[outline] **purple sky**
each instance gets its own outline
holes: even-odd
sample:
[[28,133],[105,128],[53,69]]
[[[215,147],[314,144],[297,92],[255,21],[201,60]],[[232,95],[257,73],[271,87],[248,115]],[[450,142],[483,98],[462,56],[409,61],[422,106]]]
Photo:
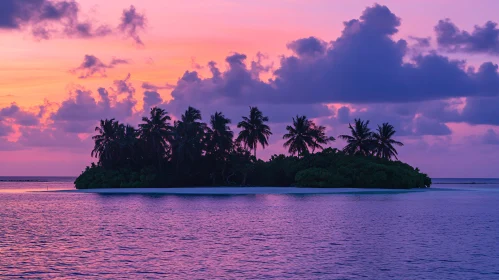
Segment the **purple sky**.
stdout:
[[[117,4],[113,1],[81,0],[2,0],[0,6],[0,54],[0,175],[78,175],[92,160],[90,156],[92,130],[101,118],[114,118],[136,125],[146,109],[157,104],[176,117],[189,105],[200,108],[206,120],[213,112],[221,110],[236,123],[251,105],[260,107],[270,118],[274,133],[270,147],[258,153],[264,159],[275,153],[283,153],[281,134],[294,115],[304,114],[328,128],[328,133],[333,136],[347,132],[347,124],[355,118],[370,119],[373,130],[378,123],[389,122],[396,126],[398,140],[407,144],[399,150],[400,159],[435,177],[499,177],[499,79],[497,63],[499,54],[498,1],[378,1],[334,1],[322,0],[300,1],[167,1],[143,0]],[[345,143],[338,141],[331,146],[341,148]]]

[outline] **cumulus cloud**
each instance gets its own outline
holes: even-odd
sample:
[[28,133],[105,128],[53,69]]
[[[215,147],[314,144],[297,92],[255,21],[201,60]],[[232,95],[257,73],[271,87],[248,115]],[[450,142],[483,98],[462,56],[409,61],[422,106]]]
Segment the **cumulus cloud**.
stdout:
[[255,98],[266,93],[272,94],[270,85],[257,79],[254,79],[255,73],[246,67],[245,61],[247,55],[236,53],[226,57],[228,69],[222,73],[214,62],[208,63],[208,67],[211,73],[211,77],[205,78],[200,77],[197,71],[186,71],[178,81],[171,94],[174,99],[173,104],[177,104],[181,107],[186,107],[190,104],[197,104],[202,103],[207,104],[211,103],[242,104],[246,105],[256,102]]
[[73,21],[79,11],[78,4],[74,1],[62,1],[38,0],[4,0],[0,2],[0,28],[11,29],[18,29],[27,24],[35,24],[56,21],[66,20]]
[[[39,112],[35,113],[30,112],[14,104],[0,109],[0,151],[37,148],[53,150],[60,149],[68,149],[72,151],[88,153],[93,143],[90,137],[84,135],[94,133],[94,129],[101,119],[114,118],[122,122],[135,121],[134,109],[137,103],[134,97],[135,90],[132,84],[130,74],[125,79],[113,81],[113,86],[108,89],[101,87],[94,92],[80,88],[73,91],[68,98],[60,104],[52,103],[47,101],[39,107]],[[13,135],[17,138],[14,142],[10,142],[5,138],[9,135]],[[13,123],[17,125],[16,131],[12,127]]]
[[[262,55],[257,55],[256,59],[249,61],[247,55],[236,52],[226,57],[223,71],[214,61],[207,64],[210,75],[204,78],[198,71],[186,71],[178,81],[171,94],[174,100],[162,105],[174,114],[179,114],[189,105],[198,107],[206,114],[222,109],[226,115],[237,120],[246,110],[248,105],[257,105],[268,114],[273,123],[287,122],[296,114],[305,114],[311,118],[322,118],[321,122],[333,126],[344,125],[355,118],[370,119],[372,124],[391,123],[397,128],[397,136],[422,136],[426,135],[443,136],[452,134],[446,122],[463,122],[478,123],[474,118],[484,117],[475,108],[488,108],[481,105],[473,105],[481,100],[495,100],[499,92],[499,77],[496,65],[487,61],[477,69],[467,66],[465,61],[451,59],[435,52],[413,54],[407,42],[401,39],[395,41],[394,37],[402,21],[385,6],[375,5],[366,9],[359,19],[354,19],[344,23],[344,29],[340,37],[330,43],[314,37],[308,37],[288,43],[288,47],[294,54],[290,56],[283,56],[279,67],[272,72],[273,78],[267,81],[260,80],[260,74],[272,68],[262,66]],[[456,97],[466,97],[467,101],[462,112],[450,107],[448,100]],[[428,48],[430,38],[414,38],[417,48]],[[323,104],[348,103],[353,111],[347,106],[331,111]],[[143,87],[157,94],[158,87],[144,83]],[[484,121],[490,124],[493,116]]]
[[[422,101],[477,94],[478,89],[482,89],[488,93],[492,92],[497,93],[499,89],[493,85],[485,84],[478,78],[484,75],[492,76],[495,80],[499,80],[496,70],[490,68],[484,69],[485,73],[471,71],[466,68],[464,62],[453,60],[435,53],[408,58],[408,43],[404,40],[393,40],[392,35],[396,34],[401,21],[386,6],[375,5],[366,9],[360,19],[346,22],[341,36],[333,42],[324,55],[314,59],[298,57],[284,57],[281,61],[281,68],[275,71],[276,78],[273,84],[276,89],[275,99],[299,102],[354,102],[358,103]],[[404,58],[411,59],[406,63]]]
[[[306,114],[310,118],[331,116],[332,113],[325,104],[309,104],[305,106],[298,104],[285,104],[252,100],[253,90],[269,90],[269,86],[258,78],[260,73],[268,71],[271,67],[263,64],[264,56],[258,53],[250,67],[245,66],[246,54],[234,53],[226,58],[227,71],[222,72],[212,60],[207,65],[212,77],[204,78],[196,71],[186,71],[178,81],[171,94],[174,100],[158,104],[176,116],[180,116],[189,105],[200,109],[206,119],[214,112],[222,110],[226,116],[236,122],[249,112],[249,105],[257,105],[270,119],[274,123],[288,122],[297,114]],[[153,103],[147,100],[154,100],[157,106],[159,101],[157,90],[171,85],[161,87],[145,83],[141,86],[148,91],[144,101],[146,110]]]
[[29,128],[33,128],[37,127],[40,123],[38,115],[34,113],[24,110],[14,103],[9,106],[0,109],[0,151],[9,151],[22,149],[22,145],[17,142],[8,141],[6,136],[8,136],[15,132],[12,125],[17,125],[20,129]]
[[[99,120],[107,118],[115,118],[124,121],[133,114],[133,109],[136,104],[133,94],[135,90],[129,81],[130,76],[123,80],[118,80],[114,82],[115,88],[111,88],[112,94],[104,88],[99,88],[97,91],[99,98],[95,98],[90,91],[80,89],[76,90],[70,98],[62,102],[61,106],[49,117],[53,120],[55,126],[60,127],[64,132],[79,133],[86,133],[91,132]],[[127,94],[123,99],[122,94]]]
[[13,123],[23,126],[35,126],[39,124],[39,119],[37,115],[31,112],[26,111],[20,108],[17,104],[14,103],[9,106],[4,108],[0,108],[0,118],[4,118],[6,120],[12,120]]
[[[465,61],[454,60],[435,52],[413,55],[411,48],[429,48],[429,38],[410,38],[417,43],[411,46],[404,39],[394,39],[402,21],[385,6],[375,5],[366,9],[359,18],[345,22],[341,36],[330,42],[314,37],[301,38],[286,44],[293,54],[281,57],[280,66],[274,69],[273,65],[265,64],[265,56],[259,52],[252,60],[246,54],[235,52],[226,57],[224,65],[219,65],[212,61],[203,66],[197,64],[194,71],[185,71],[175,85],[143,82],[141,86],[144,91],[142,113],[147,113],[151,107],[160,106],[177,117],[190,105],[200,108],[205,119],[214,112],[222,110],[235,123],[249,111],[248,105],[257,106],[269,117],[273,128],[282,130],[295,114],[304,114],[336,132],[336,127],[346,128],[345,124],[356,118],[371,120],[372,128],[384,122],[389,122],[395,126],[398,136],[447,136],[452,133],[446,122],[465,122],[473,124],[499,124],[497,112],[499,83],[498,66],[490,62],[484,63],[476,69],[467,66]],[[47,145],[61,134],[89,133],[101,118],[116,118],[123,121],[135,116],[135,90],[128,75],[125,79],[115,81],[110,89],[99,88],[95,94],[88,90],[78,89],[48,117],[53,123],[49,129],[40,130],[23,128],[21,142],[25,145]],[[88,54],[81,65],[75,69],[81,77],[105,76],[108,69],[128,61],[115,58],[107,64],[94,56]],[[123,13],[122,23],[119,29],[135,40],[138,44],[142,42],[138,34],[145,26],[145,16],[138,14],[133,6]],[[170,90],[173,99],[168,102],[162,99],[159,90]],[[455,97],[466,97],[458,109],[449,99]],[[271,78],[265,81],[261,78],[263,73],[270,73]],[[30,143],[28,138],[43,139],[36,143]],[[208,76],[203,76],[198,70],[208,70]],[[4,114],[14,115],[9,108]],[[343,106],[330,103],[348,104]]]
[[484,124],[499,125],[499,97],[485,97],[483,98],[471,98],[467,99],[466,104],[464,108],[461,113],[453,111],[454,115],[450,115],[450,117],[454,117],[455,120],[462,122],[466,122],[472,124]]
[[131,74],[129,73],[125,79],[113,81],[114,88],[110,89],[118,95],[123,94],[127,94],[127,98],[133,98],[133,94],[135,93],[135,89],[132,83],[131,82]]
[[144,103],[143,108],[143,112],[146,113],[152,108],[163,103],[163,100],[158,92],[154,91],[146,91],[144,92],[143,103]]
[[[268,115],[274,124],[287,122],[297,114],[304,114],[311,118],[316,118],[332,126],[351,122],[355,118],[369,119],[374,125],[388,121],[395,125],[399,135],[413,136],[432,135],[449,135],[451,131],[445,122],[492,123],[499,118],[491,117],[484,118],[480,111],[489,108],[492,115],[499,87],[498,66],[490,62],[482,64],[477,70],[467,66],[464,61],[452,60],[434,52],[408,57],[410,47],[405,40],[393,38],[402,21],[385,6],[374,5],[363,12],[360,18],[345,22],[341,36],[330,43],[315,37],[302,38],[286,44],[294,54],[282,57],[280,65],[277,69],[264,64],[265,56],[259,52],[252,61],[244,54],[236,52],[226,57],[224,70],[213,61],[198,69],[209,69],[210,76],[204,77],[197,71],[186,71],[175,85],[143,83],[144,94],[142,111],[147,112],[152,106],[162,106],[175,115],[179,115],[190,105],[199,107],[206,117],[213,112],[222,110],[235,121],[247,113],[248,105],[257,105]],[[99,88],[98,97],[85,90],[77,90],[49,118],[65,132],[88,132],[101,118],[112,118],[125,119],[132,116],[136,102],[134,96],[135,90],[128,78],[116,81],[111,89]],[[107,65],[94,56],[88,55],[78,69],[82,77],[104,76],[107,69],[127,61],[115,59]],[[140,43],[137,32],[145,26],[145,19],[133,6],[123,13],[121,28]],[[464,96],[467,100],[463,110],[449,109],[445,99]],[[167,102],[162,99],[159,90],[172,89],[171,95],[173,100]],[[326,104],[347,103],[351,106],[330,110]],[[422,47],[429,46],[429,38],[413,38]],[[264,81],[259,77],[270,70],[272,79]]]
[[92,77],[95,77],[95,75],[99,75],[101,77],[107,77],[106,73],[107,69],[113,68],[117,65],[122,64],[127,64],[130,62],[124,59],[114,58],[107,64],[103,63],[100,59],[93,55],[85,55],[84,59],[80,66],[70,70],[70,72],[74,74],[78,74],[80,79],[84,79]]
[[69,148],[74,151],[75,150],[87,152],[92,148],[92,142],[91,138],[80,139],[75,133],[67,133],[63,130],[52,127],[44,129],[36,128],[21,128],[20,131],[21,135],[16,142],[26,148],[43,148],[54,149]]
[[474,125],[499,125],[499,113],[497,109],[499,106],[499,97],[495,96],[496,97],[470,97],[466,98],[462,101],[444,100],[435,101],[430,103],[418,104],[418,113],[422,114],[427,117],[443,122],[467,123]]
[[302,38],[287,44],[288,49],[292,50],[296,55],[301,56],[311,56],[320,55],[324,54],[327,48],[327,43],[317,38],[313,37],[307,38]]
[[273,65],[272,61],[270,64],[265,64],[264,61],[268,59],[268,56],[260,52],[259,51],[256,55],[256,60],[253,60],[250,65],[250,72],[252,76],[253,79],[260,79],[260,75],[263,73],[267,73],[272,70],[273,66]]
[[27,28],[31,29],[33,36],[38,39],[50,39],[55,36],[62,36],[76,38],[86,38],[106,36],[113,32],[107,25],[99,25],[94,22],[80,20],[81,13],[79,4],[73,0],[58,1],[48,0],[4,0],[0,2],[0,29],[18,30]]
[[122,14],[121,22],[118,28],[122,33],[131,38],[139,45],[143,45],[143,42],[138,34],[145,29],[146,25],[146,16],[137,12],[135,7],[132,5],[129,9],[125,9]]
[[[335,121],[339,124],[343,125],[348,123],[352,123],[355,119],[370,120],[371,126],[373,130],[384,122],[388,122],[395,126],[398,136],[419,136],[432,135],[437,136],[450,135],[451,131],[447,125],[443,121],[423,115],[420,109],[423,105],[416,103],[409,103],[405,104],[397,103],[395,104],[377,104],[359,105],[351,104],[353,110],[345,106],[338,108]],[[425,102],[426,106],[430,103]]]
[[345,22],[342,35],[330,44],[313,37],[299,39],[288,44],[294,55],[281,57],[279,68],[272,72],[273,78],[268,81],[263,81],[246,65],[247,55],[239,53],[232,54],[226,58],[227,69],[223,72],[214,62],[208,65],[212,77],[201,77],[197,71],[186,71],[177,84],[171,95],[178,101],[185,102],[226,102],[230,104],[267,103],[295,104],[336,103],[376,103],[417,102],[469,96],[491,96],[499,93],[499,77],[496,65],[487,62],[476,70],[467,66],[464,61],[451,59],[433,52],[408,58],[409,50],[408,44],[404,39],[397,40],[392,37],[397,33],[401,22],[386,6],[375,5],[366,9],[360,18]]
[[80,6],[76,0],[2,0],[0,3],[0,29],[11,30],[30,30],[33,36],[39,40],[45,40],[62,37],[71,38],[89,38],[102,37],[118,33],[122,33],[131,38],[139,44],[143,44],[138,34],[140,31],[145,29],[145,15],[137,13],[134,6],[124,10],[120,24],[117,28],[113,28],[106,24],[100,24],[95,20],[82,20],[81,18],[85,17],[81,11]]
[[484,53],[496,55],[499,55],[499,30],[497,27],[497,23],[489,21],[483,26],[475,26],[473,31],[471,33],[460,29],[449,19],[439,21],[435,28],[434,27],[437,37],[437,42],[440,48],[446,51],[451,52],[480,53]]

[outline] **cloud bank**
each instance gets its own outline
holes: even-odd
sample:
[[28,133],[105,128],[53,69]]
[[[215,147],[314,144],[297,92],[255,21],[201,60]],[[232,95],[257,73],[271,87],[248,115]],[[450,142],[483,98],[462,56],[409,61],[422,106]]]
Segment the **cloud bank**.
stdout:
[[123,14],[117,27],[99,23],[95,20],[82,20],[85,16],[81,10],[79,3],[75,0],[2,0],[0,3],[0,30],[9,30],[13,31],[30,30],[35,39],[40,40],[46,40],[63,37],[68,38],[88,38],[103,37],[115,34],[122,34],[126,37],[131,38],[138,44],[144,44],[138,34],[145,29],[145,25],[146,19],[145,15],[137,12],[134,6],[123,10]]
[[[177,118],[189,105],[200,108],[206,121],[214,111],[222,111],[236,123],[249,110],[248,106],[258,106],[269,118],[276,135],[271,140],[274,145],[273,152],[283,152],[278,149],[285,125],[297,114],[306,115],[328,128],[328,133],[334,136],[346,132],[346,124],[356,118],[369,119],[373,125],[389,122],[395,126],[398,136],[409,142],[404,149],[451,151],[455,124],[487,126],[485,134],[479,135],[481,144],[489,146],[497,143],[497,130],[490,128],[499,125],[499,79],[498,66],[492,62],[485,62],[475,68],[468,65],[466,61],[453,59],[444,54],[448,52],[481,53],[496,54],[496,25],[488,23],[470,33],[460,30],[449,20],[441,20],[435,28],[438,49],[432,51],[430,38],[409,37],[409,41],[397,38],[401,20],[385,6],[375,4],[365,9],[359,18],[346,21],[340,36],[331,41],[311,36],[297,39],[286,44],[292,55],[282,55],[276,67],[260,52],[253,57],[238,52],[230,53],[221,64],[211,61],[203,65],[193,65],[194,70],[186,70],[175,84],[155,84],[144,81],[140,82],[141,92],[137,92],[130,77],[114,81],[112,86],[98,88],[95,92],[85,89],[77,89],[43,119],[42,114],[31,113],[13,105],[0,109],[0,138],[20,132],[18,145],[48,147],[56,139],[74,143],[80,134],[90,134],[100,119],[115,118],[125,122],[137,121],[154,106],[161,106]],[[82,78],[105,76],[107,70],[128,61],[116,59],[106,63],[92,55],[86,55],[82,64],[72,71]],[[139,44],[143,44],[139,34],[146,26],[146,20],[133,6],[125,10],[118,29]],[[20,28],[27,23],[34,24],[38,15],[28,20],[20,20],[16,28]],[[171,91],[172,100],[165,100],[160,93]],[[11,128],[12,123],[21,127],[15,131]],[[45,125],[43,129],[38,127],[41,122]]]
[[490,21],[486,22],[483,27],[476,25],[471,33],[466,31],[461,30],[449,19],[445,19],[439,21],[435,28],[435,31],[437,35],[437,41],[440,48],[445,51],[450,52],[477,53],[482,53],[494,55],[499,55],[499,30],[497,27],[497,23]]

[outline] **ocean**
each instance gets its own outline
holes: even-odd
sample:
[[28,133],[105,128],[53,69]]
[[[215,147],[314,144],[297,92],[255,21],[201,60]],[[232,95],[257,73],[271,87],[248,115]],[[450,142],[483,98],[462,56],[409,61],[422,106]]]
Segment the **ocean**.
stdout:
[[59,193],[45,190],[72,190],[74,178],[64,177],[0,177],[0,279],[30,278],[44,279],[335,279],[499,279],[499,179],[435,179],[432,188],[421,192],[366,193],[353,191],[343,194],[315,195],[277,195],[269,194],[247,195],[188,196],[174,195]]

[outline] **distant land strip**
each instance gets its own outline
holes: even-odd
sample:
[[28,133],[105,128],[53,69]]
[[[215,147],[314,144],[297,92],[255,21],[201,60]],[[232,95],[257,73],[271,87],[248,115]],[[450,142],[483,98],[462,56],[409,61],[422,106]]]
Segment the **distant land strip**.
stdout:
[[0,179],[0,182],[48,182],[47,180],[33,179]]
[[499,183],[495,182],[432,182],[432,184],[441,184],[439,185],[446,184],[464,184],[477,184],[481,185],[490,184],[499,184]]

